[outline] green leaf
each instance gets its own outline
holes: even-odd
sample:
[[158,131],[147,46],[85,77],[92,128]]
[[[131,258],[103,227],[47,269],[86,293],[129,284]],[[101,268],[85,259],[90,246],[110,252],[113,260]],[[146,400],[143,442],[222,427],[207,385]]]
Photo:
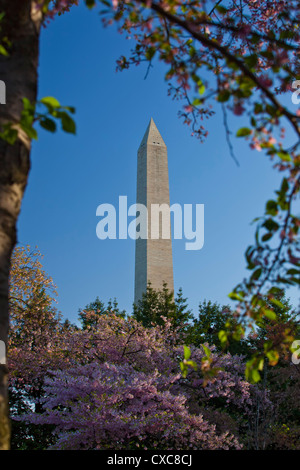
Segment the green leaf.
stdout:
[[283,178],[280,190],[280,194],[284,194],[288,191],[289,187],[289,184],[287,178]]
[[257,65],[258,58],[256,54],[252,54],[252,55],[245,57],[244,60],[248,66],[248,67],[252,68]]
[[276,231],[280,228],[279,227],[278,223],[271,218],[269,218],[261,225],[264,227],[269,231]]
[[187,360],[185,359],[184,361],[180,362],[180,368],[182,372],[183,377],[186,378],[188,370],[188,366],[192,367],[195,370],[197,370],[197,364],[193,361]]
[[46,117],[40,120],[40,125],[46,130],[51,132],[55,132],[57,127],[55,121]]
[[216,7],[215,7],[218,12],[222,14],[228,13],[227,12],[227,10],[224,6],[220,5],[216,5]]
[[187,361],[186,360],[186,364],[191,367],[195,370],[197,370],[197,365],[195,361],[191,360]]
[[263,234],[262,241],[265,242],[272,238],[273,237],[273,233],[271,232],[268,233],[264,235]]
[[182,372],[182,376],[185,378],[186,378],[188,369],[187,365],[182,362],[180,362],[180,368]]
[[199,86],[198,91],[200,95],[204,94],[205,90],[206,89],[204,84],[203,83]]
[[[276,298],[272,298],[271,297],[270,302],[273,304],[282,309],[284,309],[284,305],[277,299]],[[270,294],[272,289],[273,291],[273,293],[277,294],[282,292],[279,288],[278,291],[274,292],[274,289],[275,289],[277,288],[272,288],[270,291],[269,290]]]
[[232,335],[232,338],[237,341],[239,341],[243,338],[245,333],[245,329],[241,326],[243,325],[237,325],[235,330]]
[[64,109],[68,111],[73,114],[75,113],[76,109],[75,107],[69,106],[65,106],[60,109]]
[[56,98],[49,96],[41,99],[40,102],[44,104],[48,107],[53,108],[58,108],[60,107],[60,103],[59,102]]
[[271,350],[266,353],[267,358],[269,359],[270,365],[274,366],[275,365],[278,363],[279,356],[278,352],[274,350]]
[[243,300],[241,296],[238,294],[234,292],[231,292],[228,296],[230,299],[235,300],[241,301]]
[[294,276],[292,275],[298,275],[300,274],[300,270],[298,270],[294,268],[290,269],[287,271],[287,274]]
[[264,359],[262,358],[260,358],[258,362],[258,366],[257,364],[258,370],[262,371],[263,369],[264,363]]
[[[269,289],[268,293],[272,295],[280,295],[282,293],[282,289],[281,289],[277,287],[273,287]],[[271,299],[271,301],[275,300],[276,299]],[[282,305],[282,304],[278,301],[280,304],[281,307]]]
[[153,58],[156,52],[156,49],[154,47],[150,47],[146,50],[145,55],[146,59],[149,61]]
[[184,348],[184,358],[185,360],[189,360],[191,356],[191,353],[190,348],[185,345],[183,346]]
[[227,102],[229,100],[230,96],[230,92],[227,90],[222,90],[218,95],[217,99],[219,103],[220,102]]
[[250,279],[253,280],[258,280],[262,273],[262,268],[259,268],[255,270],[252,274]]
[[259,371],[260,362],[261,361],[256,358],[252,358],[246,363],[246,367],[245,374],[247,380],[252,383],[256,383],[260,381],[261,379]]
[[203,104],[203,100],[198,98],[195,98],[192,103],[193,106],[198,106]]
[[252,133],[251,129],[247,128],[248,127],[244,127],[242,128],[241,128],[237,131],[236,136],[238,137],[242,137],[250,135]]
[[277,215],[278,211],[278,206],[276,202],[277,201],[272,200],[268,200],[266,204],[266,213],[273,216]]
[[269,309],[264,309],[263,312],[265,316],[271,320],[276,320],[277,317],[275,312]]
[[292,159],[289,153],[287,152],[280,151],[282,152],[277,152],[277,154],[282,161],[286,161],[291,162],[292,160]]
[[259,35],[256,35],[254,32],[251,39],[251,43],[254,44],[256,44],[261,40]]
[[0,54],[5,56],[9,56],[9,53],[8,52],[3,45],[0,44]]
[[256,383],[260,381],[261,377],[260,376],[260,372],[259,374],[258,370],[254,369],[255,370],[252,370],[250,375],[249,376],[250,381]]
[[58,117],[61,118],[62,126],[63,130],[66,132],[75,134],[76,132],[76,125],[73,119],[65,112],[60,112]]
[[277,113],[277,109],[274,107],[268,104],[267,106],[266,104],[266,110],[268,114],[272,117],[275,117]]
[[280,39],[290,39],[294,37],[295,32],[290,30],[285,30],[280,32]]
[[227,342],[227,333],[223,330],[222,330],[218,332],[218,336],[220,341],[222,345],[225,345]]
[[259,114],[263,112],[263,108],[262,104],[258,103],[255,103],[254,112],[255,114]]
[[195,47],[191,45],[189,49],[189,53],[190,57],[194,57],[196,55],[196,51]]
[[207,357],[210,357],[211,356],[211,352],[209,348],[203,344],[202,343],[202,347]]

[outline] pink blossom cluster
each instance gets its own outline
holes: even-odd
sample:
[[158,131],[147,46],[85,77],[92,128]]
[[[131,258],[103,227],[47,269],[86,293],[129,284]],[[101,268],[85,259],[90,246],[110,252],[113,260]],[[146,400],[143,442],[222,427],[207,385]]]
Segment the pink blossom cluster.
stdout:
[[[183,357],[183,346],[177,345],[176,334],[168,321],[162,326],[145,328],[134,319],[111,315],[101,315],[95,328],[84,330],[73,328],[45,332],[49,339],[47,343],[10,348],[9,364],[11,371],[11,389],[21,392],[35,410],[26,415],[14,417],[37,425],[48,424],[55,425],[56,443],[54,447],[60,449],[134,449],[138,448],[185,449],[241,449],[241,444],[234,433],[218,428],[214,421],[214,413],[218,400],[222,402],[222,414],[233,408],[244,419],[251,418],[253,401],[257,390],[244,379],[243,361],[241,357],[211,351],[213,366],[219,370],[205,388],[201,368],[190,371],[184,380],[181,374],[179,365]],[[204,356],[203,348],[192,348],[192,359],[199,365]],[[202,407],[212,412],[209,417],[203,416]]]
[[210,424],[200,415],[196,416],[189,413],[186,406],[187,398],[183,395],[174,395],[167,390],[177,378],[176,376],[163,376],[157,372],[147,374],[135,370],[132,366],[93,362],[84,366],[79,365],[66,371],[55,371],[52,378],[46,378],[45,389],[47,397],[44,401],[45,413],[30,416],[30,421],[39,424],[47,423],[56,425],[58,440],[54,447],[60,449],[132,449],[136,448],[181,449],[237,449],[241,447],[236,438],[228,433],[217,434],[214,425]]
[[42,10],[47,20],[48,19],[53,19],[57,14],[60,15],[66,12],[68,12],[73,5],[78,5],[79,1],[80,0],[55,0],[57,1],[49,0],[36,0],[34,7],[37,9]]

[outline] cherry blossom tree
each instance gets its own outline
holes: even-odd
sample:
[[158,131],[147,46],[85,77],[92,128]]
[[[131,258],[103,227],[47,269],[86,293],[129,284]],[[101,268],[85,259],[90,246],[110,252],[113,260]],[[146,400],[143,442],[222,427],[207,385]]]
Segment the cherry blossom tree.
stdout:
[[[43,270],[40,251],[20,246],[13,253],[10,283],[10,303],[12,323],[9,340],[10,398],[12,422],[12,449],[43,449],[47,448],[66,449],[240,449],[297,448],[298,425],[295,419],[299,394],[298,367],[290,364],[286,351],[282,350],[279,366],[264,369],[264,381],[256,385],[244,379],[245,357],[224,352],[214,345],[197,341],[190,348],[186,347],[181,325],[175,326],[172,318],[161,317],[159,324],[146,326],[135,318],[107,310],[98,298],[83,311],[79,310],[78,317],[85,320],[80,328],[62,321],[52,304],[56,293],[52,278]],[[266,340],[281,341],[282,330],[288,326],[287,318],[296,330],[299,325],[282,293],[281,300],[285,305],[284,309],[276,308],[281,324],[266,318],[255,337],[248,338],[248,350],[254,347],[256,351],[263,349]],[[207,334],[208,341],[214,338]]]
[[[51,344],[41,343],[39,350],[17,347],[10,349],[9,364],[14,373],[11,377],[11,391],[22,390],[23,399],[31,405],[31,411],[22,415],[18,410],[14,414],[14,420],[41,426],[54,426],[54,448],[65,449],[133,449],[139,448],[176,449],[238,449],[242,446],[236,429],[230,430],[227,425],[231,412],[238,413],[241,421],[248,419],[254,414],[257,386],[248,383],[244,377],[244,365],[241,357],[211,351],[211,361],[217,373],[210,381],[205,382],[206,356],[203,348],[192,348],[192,358],[203,366],[196,371],[191,369],[183,379],[179,364],[184,353],[183,346],[179,345],[172,323],[166,320],[165,324],[147,328],[133,318],[126,319],[114,314],[100,316],[96,327],[82,330],[74,329],[57,333]],[[269,403],[266,397],[264,402]],[[48,435],[47,442],[51,441]]]
[[175,395],[167,391],[176,377],[163,377],[157,372],[150,374],[136,371],[132,366],[93,362],[84,366],[78,366],[66,371],[55,371],[52,378],[46,380],[45,393],[48,398],[44,403],[45,413],[31,416],[31,422],[52,424],[56,426],[55,431],[58,435],[58,440],[52,448],[63,449],[161,449],[165,450],[184,449],[206,450],[221,449],[241,449],[240,445],[235,437],[227,432],[218,435],[214,425],[210,424],[200,415],[191,415],[185,405],[187,398],[183,395]]

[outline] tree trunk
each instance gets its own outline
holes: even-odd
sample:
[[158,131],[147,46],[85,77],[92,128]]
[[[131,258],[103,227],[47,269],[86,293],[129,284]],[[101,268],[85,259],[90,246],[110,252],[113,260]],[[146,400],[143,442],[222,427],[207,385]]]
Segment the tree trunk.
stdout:
[[[22,98],[26,96],[31,102],[36,100],[39,39],[42,16],[41,12],[35,8],[35,2],[28,0],[0,0],[0,12],[6,12],[1,24],[1,37],[7,37],[11,43],[8,57],[0,55],[0,78],[6,84],[6,104],[0,104],[0,126],[8,122],[16,123],[20,121],[21,112],[23,107]],[[19,132],[17,141],[13,146],[0,139],[0,340],[7,344],[9,321],[8,301],[10,258],[17,239],[16,225],[27,180],[30,167],[30,141],[25,134]],[[10,446],[10,428],[8,406],[8,369],[3,363],[0,367],[0,450],[7,450]]]

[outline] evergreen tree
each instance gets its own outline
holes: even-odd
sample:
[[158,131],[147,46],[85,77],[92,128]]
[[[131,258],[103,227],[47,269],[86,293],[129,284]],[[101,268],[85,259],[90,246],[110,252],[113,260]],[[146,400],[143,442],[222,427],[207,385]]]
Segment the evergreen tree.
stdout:
[[300,338],[300,329],[299,314],[292,307],[288,298],[283,290],[279,290],[271,300],[265,299],[267,306],[269,309],[268,316],[264,316],[258,323],[258,328],[255,333],[250,335],[249,342],[254,352],[260,351],[264,351],[264,343],[268,342],[270,344],[281,343],[281,352],[283,356],[289,356],[290,352],[288,345],[284,343],[283,338],[286,333],[296,338]]
[[113,302],[111,299],[110,299],[107,306],[106,313],[111,313],[122,317],[123,318],[127,317],[126,316],[126,311],[124,310],[120,311],[116,298],[115,297]]
[[80,309],[78,313],[79,318],[82,325],[82,329],[86,329],[94,327],[97,327],[98,322],[100,316],[106,313],[106,311],[105,304],[100,300],[98,296],[94,299],[96,300],[86,305],[85,309]]
[[[225,305],[221,306],[217,303],[213,303],[205,300],[199,304],[199,308],[198,317],[193,319],[193,324],[190,328],[188,333],[187,342],[198,347],[203,343],[207,343],[216,347],[218,351],[222,351],[223,349],[218,335],[220,331],[226,329],[227,324],[235,325],[237,323],[229,306]],[[249,349],[247,341],[243,339],[239,341],[231,341],[225,349],[232,354],[243,354],[247,356],[249,355]]]
[[76,324],[69,322],[71,321],[67,318],[62,322],[61,329],[63,331],[67,331],[71,332],[77,330],[78,330],[78,326]]
[[95,300],[87,305],[84,309],[80,309],[78,313],[79,318],[83,329],[93,328],[97,328],[99,320],[102,315],[115,314],[125,319],[126,314],[125,310],[120,311],[116,298],[113,301],[110,299],[107,305],[99,299],[98,295]]
[[162,324],[161,312],[159,307],[159,292],[151,287],[150,281],[147,286],[147,290],[142,294],[142,298],[137,303],[133,305],[133,317],[138,321],[142,323],[145,327],[149,327],[155,324]]
[[169,319],[174,327],[181,327],[185,330],[187,322],[192,318],[191,311],[187,309],[186,299],[183,296],[181,287],[174,301],[174,293],[168,289],[167,284],[164,283],[162,290],[156,290],[151,287],[151,283],[149,281],[146,292],[142,294],[142,299],[138,301],[137,305],[134,305],[134,311],[133,316],[146,327],[150,327],[154,325],[162,325],[164,322],[164,318]]
[[177,326],[187,325],[192,318],[193,318],[192,311],[188,309],[187,298],[184,298],[183,295],[182,288],[180,287],[176,296],[175,301],[176,313],[174,319],[174,325]]

